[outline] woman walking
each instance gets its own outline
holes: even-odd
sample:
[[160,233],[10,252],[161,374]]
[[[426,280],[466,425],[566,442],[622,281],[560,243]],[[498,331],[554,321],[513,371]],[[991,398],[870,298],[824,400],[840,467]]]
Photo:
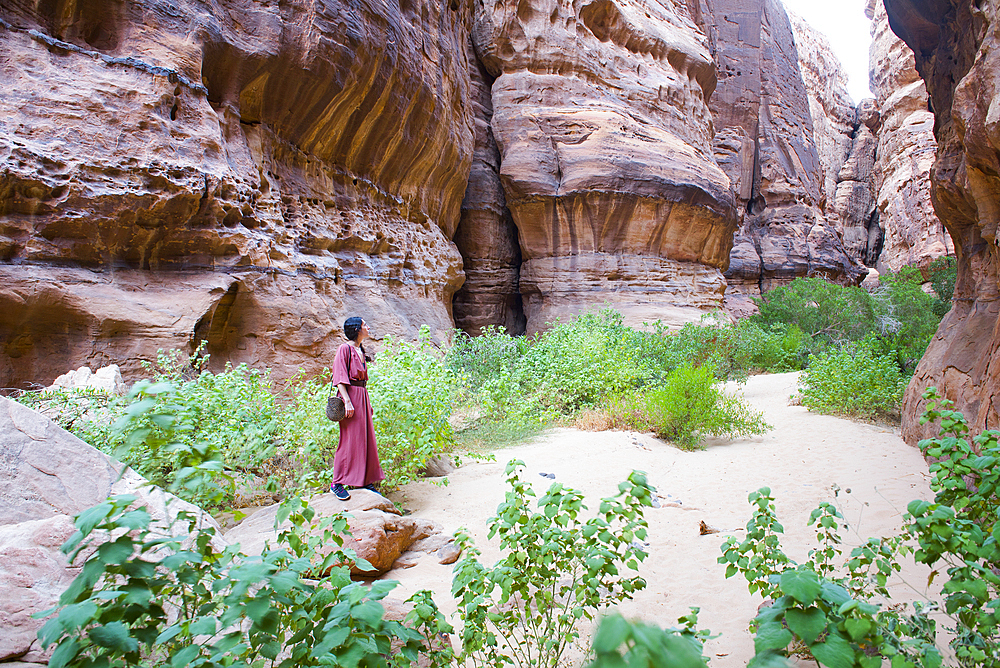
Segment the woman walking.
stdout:
[[346,487],[363,487],[377,493],[376,484],[384,479],[378,456],[373,420],[373,412],[366,387],[368,376],[365,352],[362,343],[371,336],[367,324],[359,317],[352,317],[345,320],[344,331],[349,341],[341,345],[336,354],[333,365],[333,381],[345,403],[346,415],[340,422],[340,432],[338,448],[334,460],[334,475],[330,490],[341,500],[347,500],[351,497]]

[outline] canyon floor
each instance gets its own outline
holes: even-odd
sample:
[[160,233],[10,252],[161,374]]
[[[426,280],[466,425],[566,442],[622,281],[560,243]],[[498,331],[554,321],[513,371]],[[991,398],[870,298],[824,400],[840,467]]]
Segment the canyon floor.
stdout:
[[[810,512],[824,500],[836,503],[850,527],[844,531],[845,553],[869,536],[888,535],[897,529],[909,500],[931,497],[927,467],[917,449],[905,444],[893,429],[813,413],[788,403],[797,386],[797,373],[754,376],[743,386],[728,386],[762,412],[773,429],[764,436],[738,440],[709,440],[702,451],[684,452],[649,435],[627,432],[585,432],[572,429],[555,429],[528,443],[495,451],[496,462],[468,462],[450,475],[447,487],[423,481],[407,486],[392,497],[415,515],[438,520],[449,533],[463,526],[474,538],[487,566],[498,558],[497,544],[486,539],[488,521],[505,495],[504,464],[512,458],[526,462],[526,477],[539,495],[553,482],[539,473],[555,474],[555,480],[583,491],[590,509],[596,509],[600,498],[611,495],[634,468],[645,471],[658,494],[661,507],[647,509],[649,556],[639,569],[648,587],[619,608],[624,615],[671,627],[692,606],[700,606],[699,626],[720,635],[707,643],[705,651],[714,668],[745,666],[753,654],[753,641],[747,627],[762,599],[749,594],[742,576],[725,579],[725,567],[717,563],[721,545],[729,535],[742,539],[751,511],[746,495],[762,486],[769,486],[776,499],[778,516],[785,529],[783,548],[793,560],[803,561],[814,542],[814,530],[806,525]],[[418,589],[431,588],[439,605],[449,615],[456,610],[450,595],[452,566],[443,566],[426,556],[412,568],[391,570],[385,577],[401,582],[394,596],[403,599]],[[929,570],[909,563],[890,585],[894,602],[923,599]],[[699,535],[700,521],[720,530],[717,534]]]

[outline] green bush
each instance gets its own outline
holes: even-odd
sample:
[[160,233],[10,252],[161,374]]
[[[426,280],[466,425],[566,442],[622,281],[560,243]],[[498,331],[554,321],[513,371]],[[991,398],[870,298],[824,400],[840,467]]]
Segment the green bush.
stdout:
[[950,310],[956,282],[957,268],[956,258],[951,256],[945,256],[935,259],[930,265],[928,271],[928,280],[934,291],[935,299],[932,309],[935,315],[940,319]]
[[883,352],[894,356],[901,370],[908,374],[912,373],[927,347],[937,328],[941,318],[935,311],[936,298],[926,293],[922,287],[922,277],[919,271],[911,267],[905,267],[895,274],[887,273],[881,276],[878,288],[872,292],[877,314],[875,335]]
[[385,484],[389,489],[411,482],[430,456],[451,449],[454,443],[454,431],[449,421],[458,387],[458,380],[431,343],[429,328],[421,327],[417,342],[413,343],[388,338],[383,341],[383,348],[369,367],[368,388],[374,411],[374,422],[381,464],[386,475]]
[[278,512],[278,523],[291,520],[291,528],[280,532],[277,546],[267,548],[259,558],[241,555],[235,545],[218,552],[214,546],[215,530],[188,512],[178,513],[175,523],[167,527],[153,525],[147,509],[134,507],[136,496],[115,496],[76,517],[77,532],[62,549],[74,560],[81,554],[89,554],[78,576],[60,598],[58,612],[39,632],[44,647],[57,644],[49,664],[53,668],[96,668],[112,666],[156,666],[227,668],[235,666],[365,666],[370,668],[411,667],[422,654],[434,668],[452,664],[452,653],[435,642],[439,633],[452,631],[425,591],[410,598],[416,606],[403,623],[385,620],[381,601],[396,583],[379,581],[368,587],[351,581],[348,563],[357,556],[341,548],[348,520],[341,514],[317,522],[313,509],[296,497],[287,501]]
[[[821,666],[879,668],[887,663],[894,668],[937,668],[944,665],[944,654],[937,645],[946,638],[957,666],[996,668],[1000,665],[1000,519],[997,513],[1000,478],[1000,431],[986,431],[970,440],[967,419],[932,388],[922,395],[929,404],[920,422],[940,422],[940,437],[921,441],[920,448],[931,463],[933,501],[915,500],[908,504],[900,535],[868,539],[839,564],[843,517],[832,503],[824,503],[811,514],[808,524],[816,526],[817,541],[806,562],[798,565],[781,550],[774,500],[766,487],[749,496],[754,509],[744,541],[729,537],[723,545],[719,562],[726,565],[726,577],[743,574],[751,592],[758,592],[769,601],[754,620],[756,656],[748,666],[759,666],[792,654],[814,658]],[[934,569],[930,581],[941,582],[938,593],[912,607],[891,601],[887,579],[902,568],[900,560],[907,556]],[[942,619],[948,635],[937,635]],[[943,569],[947,578],[933,578]]]
[[876,309],[872,296],[860,287],[844,286],[816,277],[795,278],[788,285],[775,288],[767,292],[759,299],[754,299],[760,312],[751,319],[763,326],[797,326],[816,346],[847,341],[859,341],[875,329]]
[[652,491],[642,473],[634,472],[620,486],[617,496],[603,499],[598,514],[585,522],[580,516],[585,509],[582,493],[555,482],[537,502],[537,511],[530,506],[534,491],[518,474],[524,462],[510,461],[505,469],[510,490],[489,524],[489,537],[499,536],[503,557],[489,570],[478,561],[478,552],[467,536],[459,536],[464,555],[455,568],[452,588],[462,625],[462,661],[475,667],[512,665],[521,668],[557,668],[567,648],[577,642],[581,620],[592,620],[600,609],[627,599],[646,585],[644,579],[625,571],[636,571],[646,555],[640,543],[646,536],[647,525],[642,510],[652,505]]
[[800,379],[800,388],[803,406],[819,412],[869,419],[890,414],[899,410],[907,380],[902,376],[895,355],[878,354],[874,340],[868,340],[858,344],[846,345],[828,352],[819,353],[811,358],[809,367],[804,371]]
[[622,407],[636,428],[653,430],[660,437],[674,442],[684,449],[695,449],[709,435],[731,437],[763,434],[771,427],[763,420],[763,414],[752,410],[736,397],[726,394],[720,387],[710,366],[695,367],[685,364],[669,374],[662,385],[630,401],[624,401]]

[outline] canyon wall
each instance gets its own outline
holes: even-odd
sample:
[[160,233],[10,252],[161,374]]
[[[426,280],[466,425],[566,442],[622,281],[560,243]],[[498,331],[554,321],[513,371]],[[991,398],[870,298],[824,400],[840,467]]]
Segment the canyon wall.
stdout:
[[[855,119],[845,97],[819,73],[827,68],[818,58],[834,62],[827,48],[815,43],[799,52],[793,27],[782,5],[774,0],[714,0],[703,15],[704,28],[711,37],[719,70],[719,85],[709,104],[715,120],[715,156],[734,186],[740,218],[727,278],[729,285],[727,307],[736,314],[749,310],[749,298],[798,276],[819,275],[851,284],[865,275],[866,270],[845,248],[829,195],[837,190],[835,177],[847,156]],[[810,64],[806,70],[811,79],[811,99],[799,60],[803,55]],[[816,133],[814,108],[822,125]],[[828,69],[824,76],[835,77]]]
[[1000,19],[998,3],[969,0],[884,0],[889,26],[914,52],[916,70],[924,80],[934,118],[937,153],[931,172],[931,194],[935,212],[954,242],[958,271],[952,309],[943,319],[904,396],[902,434],[910,444],[937,432],[935,426],[918,424],[924,407],[920,396],[926,386],[935,386],[969,417],[973,432],[1000,427],[1000,308],[998,279],[1000,206],[1000,48],[998,41]]
[[727,269],[732,292],[750,295],[799,275],[820,275],[855,283],[864,273],[868,218],[844,214],[865,177],[856,170],[859,123],[843,92],[828,45],[786,14],[776,0],[658,0],[591,0],[570,5],[553,0],[373,3],[368,0],[272,3],[265,0],[181,1],[15,0],[0,10],[0,106],[0,387],[50,381],[68,368],[119,363],[128,379],[161,349],[206,347],[215,369],[228,362],[273,368],[276,379],[324,367],[342,338],[340,323],[351,313],[367,318],[375,334],[410,337],[425,323],[440,341],[454,325],[472,334],[489,324],[533,333],[559,317],[611,304],[631,323],[658,320],[677,325],[723,306]]
[[473,37],[476,52],[493,81],[491,125],[500,153],[500,175],[507,206],[517,229],[522,259],[519,282],[528,332],[537,331],[553,319],[608,304],[622,311],[629,323],[662,319],[674,323],[697,319],[705,310],[721,307],[736,215],[728,180],[712,156],[712,119],[706,103],[716,84],[715,67],[705,39],[686,4],[668,1],[594,0],[577,5],[551,0],[500,0],[494,3],[475,2]]
[[463,283],[462,259],[453,241],[472,160],[474,132],[468,52],[470,9],[466,3],[410,0],[400,3],[235,0],[209,4],[193,1],[17,0],[0,5],[0,234],[0,387],[51,379],[68,368],[117,362],[133,376],[140,358],[154,358],[157,348],[190,348],[203,339],[216,367],[227,361],[274,367],[278,376],[325,366],[342,338],[340,323],[351,313],[367,317],[375,333],[411,336],[425,322],[439,335],[450,331],[452,295]]
[[916,69],[912,50],[891,31],[882,0],[869,0],[865,13],[872,21],[872,39],[869,70],[880,117],[876,165],[876,204],[880,223],[885,231],[884,247],[876,265],[879,271],[896,271],[907,265],[926,267],[937,257],[954,254],[954,245],[934,211],[931,201],[931,171],[937,147],[933,132],[934,115],[929,109],[926,88]]

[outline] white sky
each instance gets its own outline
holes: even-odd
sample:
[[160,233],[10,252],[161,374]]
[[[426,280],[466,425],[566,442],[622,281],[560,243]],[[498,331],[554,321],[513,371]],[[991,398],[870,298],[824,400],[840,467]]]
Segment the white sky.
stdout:
[[870,31],[870,22],[864,14],[865,0],[782,0],[785,7],[806,20],[812,27],[825,34],[831,44],[849,79],[848,89],[856,104],[863,98],[873,96],[868,89],[868,61],[871,38]]

